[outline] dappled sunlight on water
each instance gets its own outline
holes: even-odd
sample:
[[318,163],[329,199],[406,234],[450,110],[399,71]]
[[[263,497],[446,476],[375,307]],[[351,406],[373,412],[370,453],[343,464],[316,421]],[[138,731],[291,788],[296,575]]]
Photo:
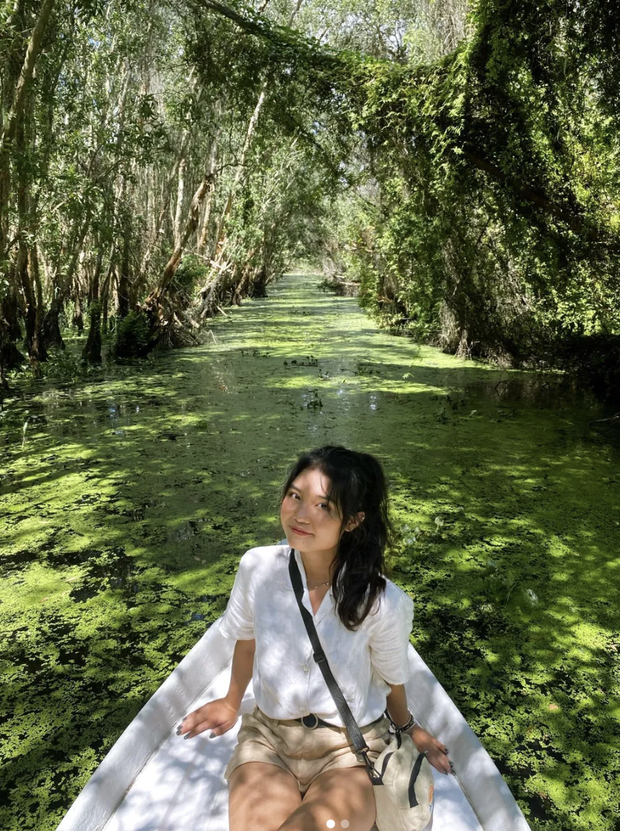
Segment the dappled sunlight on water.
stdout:
[[562,387],[559,376],[539,377],[459,360],[381,331],[359,310],[354,299],[322,294],[312,276],[288,276],[271,289],[270,298],[246,302],[213,322],[204,346],[163,355],[72,387],[41,387],[8,403],[0,415],[0,524],[3,578],[0,599],[6,739],[0,748],[11,804],[6,828],[52,829],[118,734],[225,606],[239,558],[246,548],[279,540],[278,489],[286,469],[301,450],[337,442],[378,455],[388,472],[399,542],[391,561],[393,578],[416,600],[415,644],[499,764],[523,807],[541,828],[612,828],[591,820],[612,815],[608,789],[619,768],[612,744],[618,721],[620,527],[617,433],[594,402]]

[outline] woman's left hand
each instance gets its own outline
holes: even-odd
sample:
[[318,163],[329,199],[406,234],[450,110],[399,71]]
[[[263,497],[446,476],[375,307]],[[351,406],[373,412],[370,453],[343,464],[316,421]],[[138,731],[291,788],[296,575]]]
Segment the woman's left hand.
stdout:
[[418,751],[426,753],[428,760],[435,769],[442,773],[447,774],[452,773],[451,764],[448,755],[448,748],[436,738],[417,724],[415,724],[407,733],[412,739]]

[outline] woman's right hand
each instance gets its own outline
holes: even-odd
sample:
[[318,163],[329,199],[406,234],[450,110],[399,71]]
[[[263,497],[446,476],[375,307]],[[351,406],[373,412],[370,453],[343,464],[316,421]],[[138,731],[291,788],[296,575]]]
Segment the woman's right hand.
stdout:
[[222,735],[234,726],[238,718],[239,710],[224,697],[207,703],[186,716],[177,729],[177,735],[184,735],[184,738],[192,738],[206,730],[211,728],[210,739]]

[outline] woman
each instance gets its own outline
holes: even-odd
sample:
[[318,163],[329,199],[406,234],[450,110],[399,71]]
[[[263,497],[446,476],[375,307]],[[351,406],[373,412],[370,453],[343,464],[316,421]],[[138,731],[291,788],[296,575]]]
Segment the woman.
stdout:
[[371,751],[369,757],[374,761],[387,744],[390,721],[409,735],[437,770],[448,774],[450,766],[445,746],[414,722],[407,706],[404,684],[408,679],[407,651],[414,605],[406,593],[382,575],[389,530],[385,476],[375,457],[329,445],[301,456],[291,471],[282,492],[280,517],[288,544],[251,549],[242,557],[227,608],[220,622],[220,633],[235,640],[230,689],[225,697],[206,704],[185,717],[177,732],[189,739],[210,728],[210,737],[220,736],[235,725],[246,688],[252,676],[256,705],[252,713],[243,715],[236,746],[225,773],[229,786],[229,831],[318,831],[327,828],[347,828],[351,831],[370,831],[376,819],[373,791],[363,760],[354,754],[337,709],[316,662],[289,577],[288,564],[292,550],[304,583],[303,603],[313,613],[315,626],[330,666]]

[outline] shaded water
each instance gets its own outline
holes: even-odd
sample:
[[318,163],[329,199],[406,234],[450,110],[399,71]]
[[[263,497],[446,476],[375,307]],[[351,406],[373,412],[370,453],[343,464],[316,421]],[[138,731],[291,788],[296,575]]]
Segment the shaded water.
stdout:
[[52,829],[131,718],[226,605],[239,558],[246,548],[279,540],[278,489],[287,467],[302,449],[339,442],[378,455],[388,472],[400,544],[392,560],[393,577],[416,601],[414,643],[498,763],[535,829],[613,829],[618,821],[618,781],[620,541],[618,442],[613,425],[592,401],[561,389],[556,379],[498,370],[456,359],[381,332],[350,299],[321,293],[313,277],[287,276],[265,300],[250,301],[214,321],[209,344],[115,371],[108,378],[64,387],[43,387],[12,401],[0,415],[0,647],[2,663],[0,827],[10,829]]

